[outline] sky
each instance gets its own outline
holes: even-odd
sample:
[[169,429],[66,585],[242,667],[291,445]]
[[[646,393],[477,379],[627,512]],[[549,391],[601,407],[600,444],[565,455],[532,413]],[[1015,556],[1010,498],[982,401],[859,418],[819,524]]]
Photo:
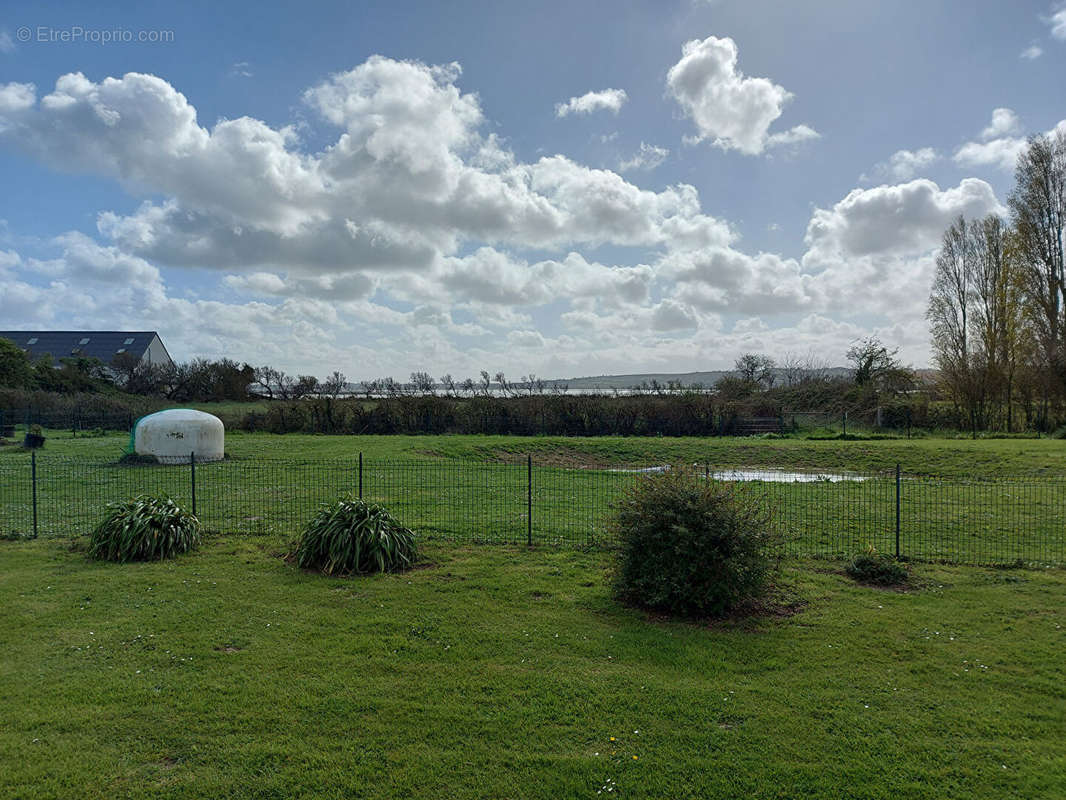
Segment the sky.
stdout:
[[1028,135],[1066,125],[1066,4],[1044,0],[805,0],[672,0],[419,3],[396,1],[356,3],[101,3],[91,12],[75,3],[8,4],[0,17],[0,329],[157,330],[174,358],[219,357],[323,377],[336,369],[356,380],[426,371],[461,378],[485,371],[549,378],[723,369],[747,351],[841,365],[851,344],[875,335],[916,367],[930,363],[925,312],[938,241],[953,217],[1005,213],[1015,160]]

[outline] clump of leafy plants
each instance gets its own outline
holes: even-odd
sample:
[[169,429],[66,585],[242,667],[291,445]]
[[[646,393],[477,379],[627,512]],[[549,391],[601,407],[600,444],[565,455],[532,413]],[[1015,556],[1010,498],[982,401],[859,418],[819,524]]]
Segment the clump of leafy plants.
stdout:
[[874,547],[869,547],[866,551],[854,557],[846,568],[847,574],[859,582],[882,586],[899,586],[907,583],[909,575],[905,567],[892,557],[878,552]]
[[201,540],[201,526],[197,517],[184,509],[168,496],[141,495],[128,500],[109,504],[104,518],[91,533],[88,550],[90,558],[120,562],[162,560],[184,553],[198,546]]
[[773,524],[773,509],[751,489],[740,484],[707,480],[692,468],[684,467],[642,477],[624,496],[617,507],[613,526],[620,544],[614,582],[615,595],[621,602],[658,612],[687,617],[722,616],[758,606],[769,594],[781,551],[782,537]]
[[401,525],[382,505],[348,497],[322,506],[303,531],[296,554],[297,564],[302,568],[317,570],[329,575],[345,575],[402,571],[413,565],[418,557],[417,541],[413,532]]

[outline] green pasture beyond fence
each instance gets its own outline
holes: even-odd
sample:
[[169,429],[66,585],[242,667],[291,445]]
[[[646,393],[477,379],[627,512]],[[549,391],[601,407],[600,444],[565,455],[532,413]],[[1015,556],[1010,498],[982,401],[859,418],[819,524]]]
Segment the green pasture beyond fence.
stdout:
[[[226,534],[298,533],[320,504],[349,493],[386,504],[404,523],[425,537],[477,542],[583,547],[609,545],[612,504],[642,473],[638,470],[581,469],[534,465],[530,459],[517,463],[481,463],[466,461],[393,462],[373,460],[230,460],[212,463],[137,466],[41,454],[31,459],[0,459],[0,531],[5,536],[69,537],[88,533],[101,516],[107,503],[143,493],[165,492],[196,511],[206,528]],[[910,559],[981,565],[1017,564],[1066,566],[1066,477],[1046,475],[966,479],[908,475],[906,471],[828,475],[721,470],[708,463],[697,467],[708,479],[741,482],[776,507],[776,523],[786,530],[789,555],[848,557],[869,546]]]

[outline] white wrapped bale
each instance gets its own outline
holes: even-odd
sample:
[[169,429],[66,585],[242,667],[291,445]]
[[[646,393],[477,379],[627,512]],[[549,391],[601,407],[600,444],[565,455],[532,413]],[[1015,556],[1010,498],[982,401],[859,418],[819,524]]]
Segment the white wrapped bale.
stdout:
[[211,414],[189,409],[173,409],[159,412],[146,416],[139,420],[134,431],[134,449],[136,454],[153,456],[163,463],[188,463],[193,453],[197,462],[216,461],[224,458],[224,425],[220,419]]

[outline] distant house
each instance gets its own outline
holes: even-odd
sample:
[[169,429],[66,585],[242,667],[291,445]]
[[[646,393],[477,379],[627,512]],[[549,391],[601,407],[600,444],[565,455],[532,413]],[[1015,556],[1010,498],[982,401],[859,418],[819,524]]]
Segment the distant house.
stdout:
[[0,338],[10,339],[27,354],[31,360],[36,360],[45,355],[51,355],[58,367],[60,358],[95,358],[109,366],[117,357],[127,353],[140,360],[152,364],[165,366],[174,364],[158,334],[152,331],[0,331]]

